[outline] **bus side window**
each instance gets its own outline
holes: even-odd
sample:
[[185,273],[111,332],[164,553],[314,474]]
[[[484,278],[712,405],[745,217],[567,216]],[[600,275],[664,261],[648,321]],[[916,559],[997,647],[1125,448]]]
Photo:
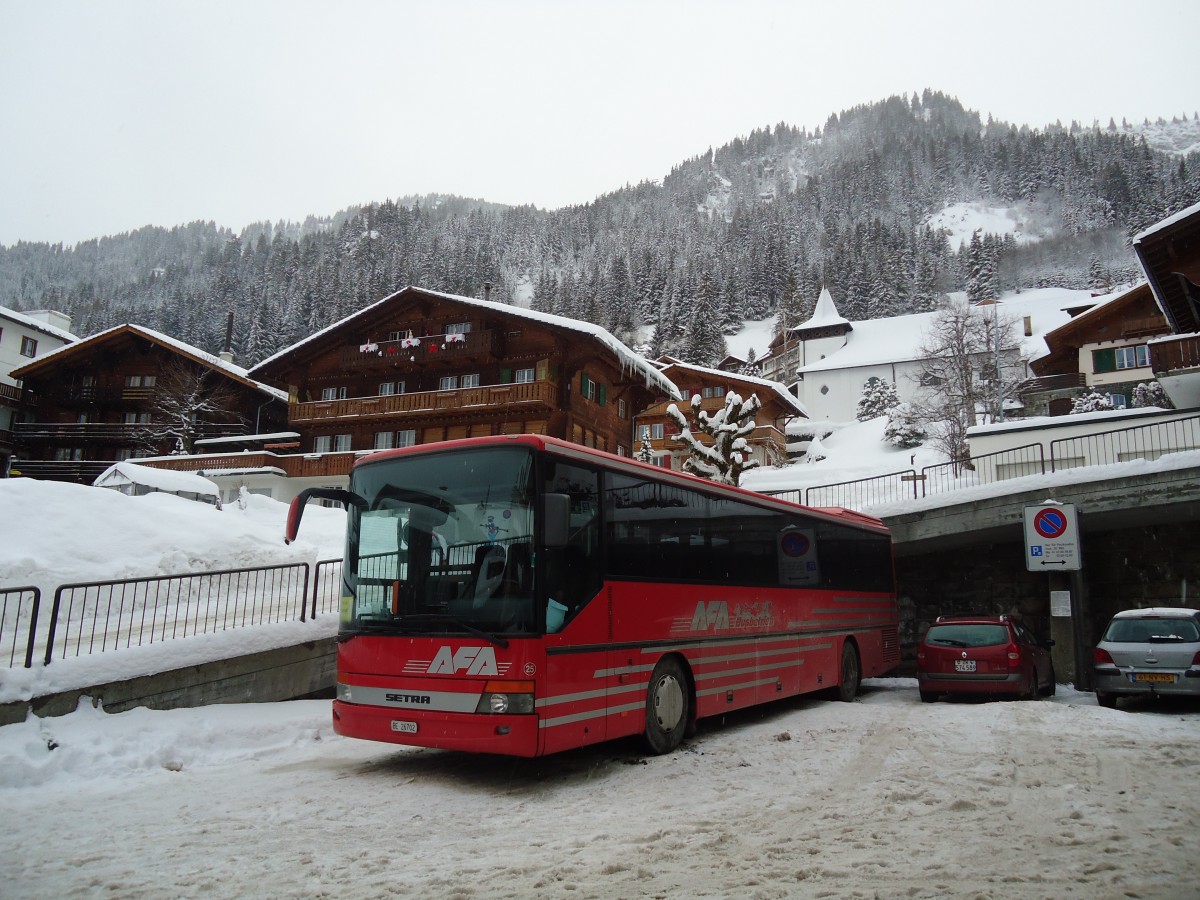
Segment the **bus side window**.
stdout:
[[569,622],[582,606],[599,592],[602,582],[600,551],[599,494],[599,476],[595,471],[556,461],[547,476],[545,491],[566,494],[570,497],[569,536],[566,547],[547,549],[544,571],[546,597],[566,607],[565,621]]

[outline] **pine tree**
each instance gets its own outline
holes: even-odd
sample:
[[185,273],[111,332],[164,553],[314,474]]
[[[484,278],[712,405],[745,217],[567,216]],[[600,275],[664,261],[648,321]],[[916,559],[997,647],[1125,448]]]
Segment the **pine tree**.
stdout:
[[884,429],[884,439],[890,444],[901,449],[910,449],[921,445],[927,436],[925,429],[921,426],[920,417],[910,404],[904,403],[899,403],[888,409],[887,414],[888,420]]
[[900,402],[895,385],[882,378],[872,376],[864,385],[861,396],[858,402],[856,413],[856,420],[865,422],[885,415]]

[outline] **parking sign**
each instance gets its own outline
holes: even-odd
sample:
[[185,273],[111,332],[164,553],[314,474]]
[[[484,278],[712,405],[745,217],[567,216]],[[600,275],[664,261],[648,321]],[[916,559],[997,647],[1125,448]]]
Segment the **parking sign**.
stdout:
[[1039,506],[1025,506],[1024,511],[1024,524],[1027,570],[1032,571],[1075,571],[1082,568],[1077,511],[1074,504],[1047,503]]

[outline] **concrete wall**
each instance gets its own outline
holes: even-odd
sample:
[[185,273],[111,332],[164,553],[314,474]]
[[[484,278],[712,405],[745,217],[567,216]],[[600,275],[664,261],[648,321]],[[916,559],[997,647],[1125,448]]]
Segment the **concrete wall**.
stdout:
[[81,699],[86,697],[109,712],[119,712],[140,706],[155,709],[191,707],[220,703],[265,702],[293,699],[332,690],[336,679],[336,642],[333,637],[304,644],[137,678],[44,696],[28,701],[0,705],[0,725],[24,721],[30,711],[41,717],[68,714],[76,709]]

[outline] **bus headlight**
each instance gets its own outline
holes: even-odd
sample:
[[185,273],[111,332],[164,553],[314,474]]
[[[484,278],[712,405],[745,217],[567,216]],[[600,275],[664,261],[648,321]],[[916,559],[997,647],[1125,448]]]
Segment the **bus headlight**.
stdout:
[[508,682],[488,681],[485,686],[476,709],[476,713],[501,715],[512,714],[531,714],[534,709],[534,685],[532,681]]

